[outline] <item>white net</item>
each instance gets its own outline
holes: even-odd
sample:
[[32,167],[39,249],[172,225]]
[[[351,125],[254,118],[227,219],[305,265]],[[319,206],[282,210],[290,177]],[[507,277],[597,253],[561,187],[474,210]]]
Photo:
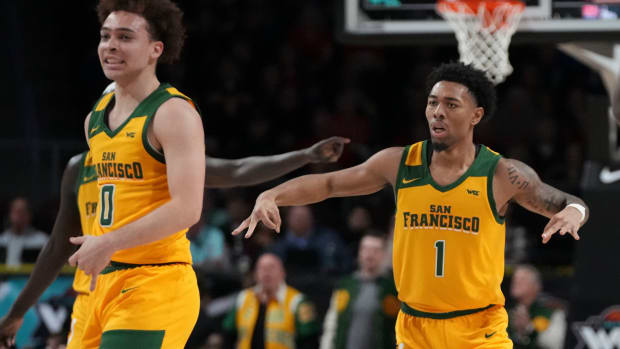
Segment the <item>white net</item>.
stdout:
[[490,80],[496,85],[504,81],[506,77],[512,73],[513,69],[509,61],[508,49],[512,36],[516,30],[524,9],[523,3],[495,1],[493,7],[482,1],[471,5],[465,2],[458,1],[446,2],[438,2],[438,11],[454,30],[458,43],[458,48],[461,61],[467,64],[472,64],[477,68],[485,71]]

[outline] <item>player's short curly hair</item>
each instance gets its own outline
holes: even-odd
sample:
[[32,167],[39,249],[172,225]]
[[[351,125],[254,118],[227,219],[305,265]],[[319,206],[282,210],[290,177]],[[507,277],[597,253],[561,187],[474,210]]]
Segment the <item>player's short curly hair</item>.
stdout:
[[484,108],[484,113],[483,120],[489,120],[495,113],[497,105],[497,99],[495,87],[492,83],[486,76],[484,72],[470,65],[459,62],[452,62],[442,64],[434,69],[427,77],[426,86],[428,94],[436,83],[440,81],[449,81],[458,83],[467,87],[478,106]]
[[118,11],[125,11],[143,16],[148,24],[148,31],[152,39],[158,41],[162,41],[164,45],[164,50],[158,61],[164,63],[174,63],[180,56],[186,35],[186,31],[182,21],[183,13],[176,4],[169,0],[101,0],[97,7],[97,14],[100,22],[102,25],[111,12]]

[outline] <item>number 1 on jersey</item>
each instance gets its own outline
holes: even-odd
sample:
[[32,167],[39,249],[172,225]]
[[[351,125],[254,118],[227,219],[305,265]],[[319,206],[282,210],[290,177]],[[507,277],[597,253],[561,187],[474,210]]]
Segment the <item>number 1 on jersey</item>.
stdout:
[[437,240],[434,245],[436,250],[435,276],[438,277],[443,277],[444,275],[444,271],[445,249],[445,240]]
[[111,226],[113,222],[113,216],[114,202],[113,198],[115,189],[115,185],[111,184],[101,186],[101,196],[100,200],[101,204],[100,213],[100,226]]

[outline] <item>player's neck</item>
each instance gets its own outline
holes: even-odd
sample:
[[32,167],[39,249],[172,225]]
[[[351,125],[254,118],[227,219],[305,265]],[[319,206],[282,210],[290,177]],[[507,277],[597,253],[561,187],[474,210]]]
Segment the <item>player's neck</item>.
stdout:
[[474,161],[476,153],[476,148],[471,139],[450,146],[446,149],[439,151],[434,150],[432,156],[432,160],[431,162],[433,166],[456,168],[468,168]]
[[129,104],[138,104],[152,93],[161,84],[152,70],[145,69],[138,75],[131,78],[116,80],[115,97],[117,107]]

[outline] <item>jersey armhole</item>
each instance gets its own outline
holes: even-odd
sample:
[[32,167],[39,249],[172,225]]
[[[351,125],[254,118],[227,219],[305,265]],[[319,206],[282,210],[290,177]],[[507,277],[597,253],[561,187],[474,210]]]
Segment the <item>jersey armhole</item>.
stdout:
[[400,185],[400,181],[398,180],[404,176],[406,159],[407,159],[409,153],[412,146],[413,145],[409,145],[409,146],[404,147],[400,162],[399,163],[399,167],[397,172],[397,176],[396,176],[394,189],[395,193],[395,197],[397,197],[397,193],[401,186]]
[[142,141],[144,149],[146,150],[148,154],[158,161],[164,164],[166,163],[164,153],[156,149],[151,144],[148,138],[148,128],[151,123],[156,115],[157,111],[161,105],[170,99],[175,98],[179,98],[184,100],[187,102],[199,112],[197,108],[193,102],[187,97],[181,94],[177,95],[175,94],[173,95],[169,95],[164,98],[159,105],[152,115],[148,115],[145,121],[142,132]]
[[487,175],[487,194],[488,202],[492,212],[495,219],[498,224],[504,224],[505,220],[505,217],[500,215],[498,211],[494,197],[493,186],[493,182],[496,169],[499,162],[502,157],[498,154],[495,160],[494,158],[494,163],[490,166],[489,171]]

